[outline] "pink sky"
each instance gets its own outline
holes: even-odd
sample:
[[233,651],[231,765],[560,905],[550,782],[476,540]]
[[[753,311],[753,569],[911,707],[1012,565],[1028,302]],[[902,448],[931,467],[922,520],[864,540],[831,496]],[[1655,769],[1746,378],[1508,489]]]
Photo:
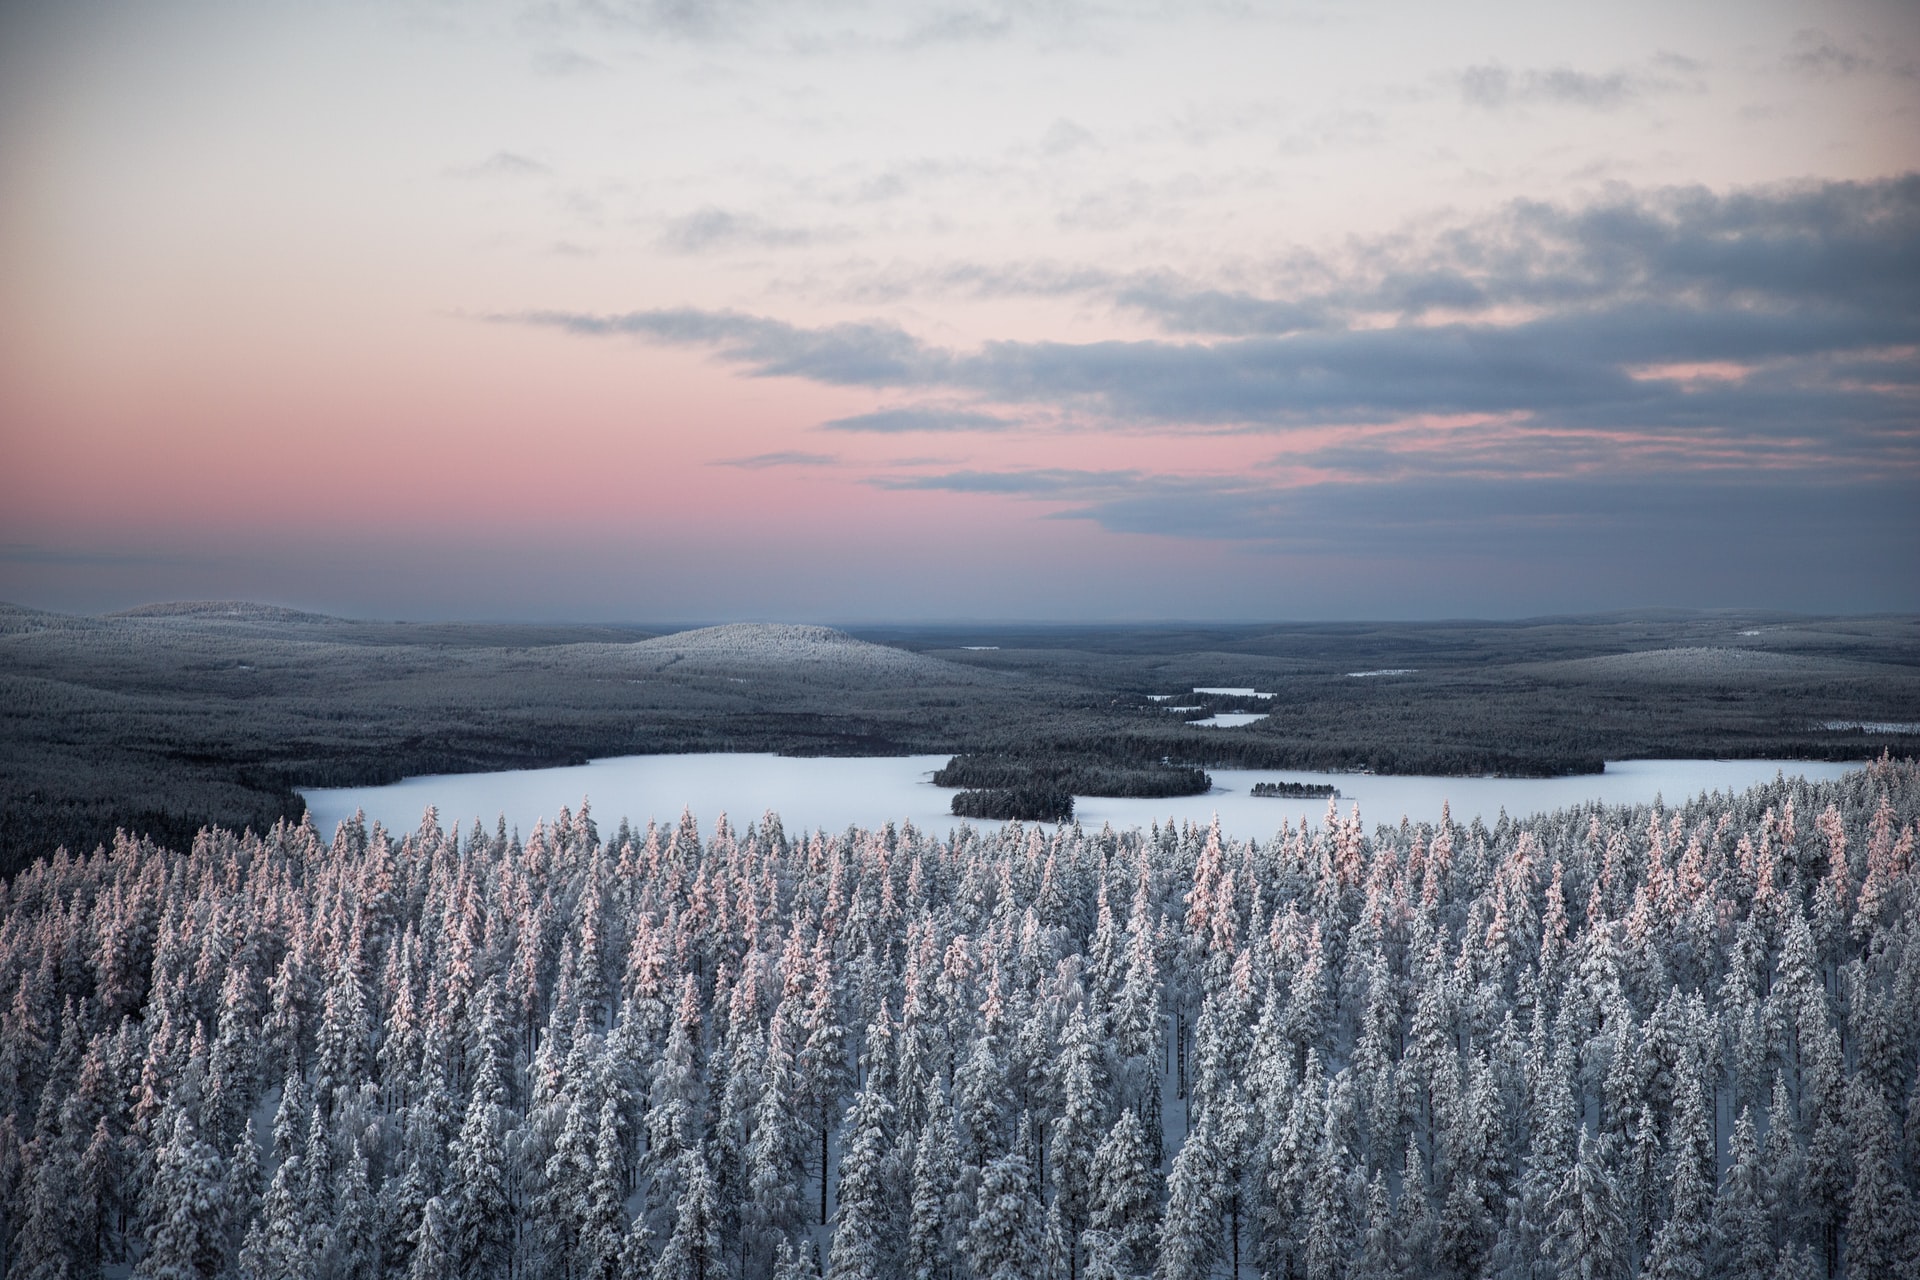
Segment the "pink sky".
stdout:
[[1499,615],[1657,604],[1920,608],[1914,277],[1920,251],[1920,19],[1904,4],[1624,6],[1574,19],[1533,6],[1353,6],[983,9],[961,24],[949,6],[712,7],[698,25],[547,6],[330,5],[315,11],[208,1],[157,5],[90,3],[0,21],[0,600],[87,611],[171,598],[243,596],[373,616],[908,619]]

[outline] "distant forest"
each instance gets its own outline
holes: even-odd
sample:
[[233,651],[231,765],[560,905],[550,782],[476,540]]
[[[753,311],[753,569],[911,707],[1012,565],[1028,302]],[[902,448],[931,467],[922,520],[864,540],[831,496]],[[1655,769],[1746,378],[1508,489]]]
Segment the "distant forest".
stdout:
[[[1604,760],[1717,756],[1858,760],[1920,751],[1920,618],[1798,618],[1743,614],[1631,614],[1507,623],[1380,623],[1132,627],[815,629],[745,625],[655,636],[638,628],[348,621],[244,603],[162,605],[106,617],[75,617],[0,604],[0,877],[62,846],[86,854],[124,829],[182,849],[208,824],[263,832],[304,812],[298,788],[388,784],[413,775],[572,765],[595,757],[679,752],[770,751],[799,756],[941,754],[967,774],[952,785],[999,791],[1042,781],[1080,795],[1184,795],[1208,768],[1540,776],[1599,771]],[[1237,710],[1269,712],[1267,720],[1231,729],[1193,727],[1188,717]],[[1192,694],[1194,687],[1256,687],[1274,698]],[[978,771],[1006,765],[1024,776],[992,780]]]
[[803,1277],[1030,1280],[1268,1276],[1311,1279],[1701,1277],[1886,1280],[1920,1274],[1920,900],[1920,767],[1888,759],[1830,785],[1787,782],[1669,808],[1580,808],[1521,821],[1364,826],[1355,814],[1255,843],[1214,828],[870,830],[788,834],[777,819],[602,830],[586,806],[528,834],[445,830],[430,809],[413,832],[282,823],[255,835],[212,829],[181,850],[125,835],[99,851],[42,859],[0,890],[0,1270],[36,1280],[130,1266],[135,1277],[799,1280]]

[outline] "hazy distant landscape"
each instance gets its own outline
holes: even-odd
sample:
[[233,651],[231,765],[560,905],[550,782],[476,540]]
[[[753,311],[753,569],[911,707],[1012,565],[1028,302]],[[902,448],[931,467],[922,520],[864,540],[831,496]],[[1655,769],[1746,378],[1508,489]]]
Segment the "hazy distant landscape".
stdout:
[[[795,755],[959,754],[969,763],[950,785],[1044,775],[1083,795],[1178,795],[1190,789],[1179,766],[1534,777],[1597,771],[1606,759],[1717,757],[1848,759],[1920,751],[1920,734],[1827,728],[1834,721],[1907,727],[1920,718],[1920,619],[1824,619],[1745,614],[1644,614],[1525,622],[1186,627],[795,628],[749,624],[663,635],[605,627],[357,622],[252,606],[172,606],[90,618],[11,608],[0,614],[1,829],[8,866],[67,847],[88,852],[122,826],[184,845],[206,823],[261,830],[302,812],[295,788],[382,784],[417,775],[582,763],[590,758],[697,751],[767,751]],[[1231,728],[1193,727],[1193,719],[1252,711],[1267,718]],[[1196,688],[1253,689],[1273,697],[1193,693]],[[1349,673],[1398,668],[1406,673],[1357,679]]]

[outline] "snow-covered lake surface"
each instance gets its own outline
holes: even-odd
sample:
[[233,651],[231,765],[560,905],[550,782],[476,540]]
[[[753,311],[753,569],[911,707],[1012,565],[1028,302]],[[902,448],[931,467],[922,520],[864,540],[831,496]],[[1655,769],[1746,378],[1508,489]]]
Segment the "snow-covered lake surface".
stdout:
[[1198,727],[1234,727],[1246,725],[1268,718],[1268,713],[1218,713],[1207,718],[1186,722]]
[[[412,831],[428,804],[437,806],[442,824],[469,827],[477,817],[490,830],[500,814],[524,836],[536,821],[589,798],[598,826],[609,833],[624,815],[643,828],[647,820],[671,821],[690,808],[705,832],[724,811],[737,828],[775,810],[789,833],[908,821],[923,830],[943,834],[958,822],[948,811],[953,789],[933,787],[929,777],[948,757],[806,758],[717,753],[612,758],[574,767],[412,778],[384,787],[309,790],[303,793],[319,829],[326,834],[360,808],[392,830]],[[1075,816],[1086,828],[1146,826],[1155,820],[1206,823],[1217,812],[1227,833],[1265,840],[1285,821],[1323,820],[1327,801],[1252,797],[1248,792],[1255,781],[1326,783],[1337,787],[1343,815],[1357,803],[1366,824],[1437,820],[1444,800],[1458,822],[1480,814],[1491,823],[1503,806],[1512,817],[1597,801],[1611,803],[1680,802],[1703,791],[1735,791],[1773,780],[1777,773],[1829,780],[1861,764],[1764,760],[1646,760],[1607,764],[1604,774],[1552,779],[1461,778],[1225,769],[1211,770],[1215,788],[1207,795],[1159,799],[1080,798]]]

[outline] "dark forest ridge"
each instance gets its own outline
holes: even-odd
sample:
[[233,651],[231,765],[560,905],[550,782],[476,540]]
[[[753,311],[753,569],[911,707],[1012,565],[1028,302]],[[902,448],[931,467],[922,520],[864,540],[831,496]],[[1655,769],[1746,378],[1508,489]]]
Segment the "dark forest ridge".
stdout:
[[[87,618],[0,604],[0,864],[10,868],[63,844],[89,850],[122,826],[183,844],[206,822],[259,828],[302,811],[295,787],[380,784],[411,775],[554,765],[613,755],[722,750],[820,754],[970,753],[985,767],[1093,773],[1161,764],[1535,776],[1596,771],[1604,759],[1722,756],[1840,759],[1920,751],[1920,735],[1822,727],[1830,722],[1909,726],[1920,719],[1920,619],[1658,611],[1507,622],[1337,622],[1252,625],[811,627],[758,623],[673,631],[612,625],[359,621],[239,602],[190,602]],[[1259,723],[1224,730],[1191,728],[1187,719],[1236,710],[1268,713]],[[1193,689],[1249,687],[1277,695],[1257,699]]]

